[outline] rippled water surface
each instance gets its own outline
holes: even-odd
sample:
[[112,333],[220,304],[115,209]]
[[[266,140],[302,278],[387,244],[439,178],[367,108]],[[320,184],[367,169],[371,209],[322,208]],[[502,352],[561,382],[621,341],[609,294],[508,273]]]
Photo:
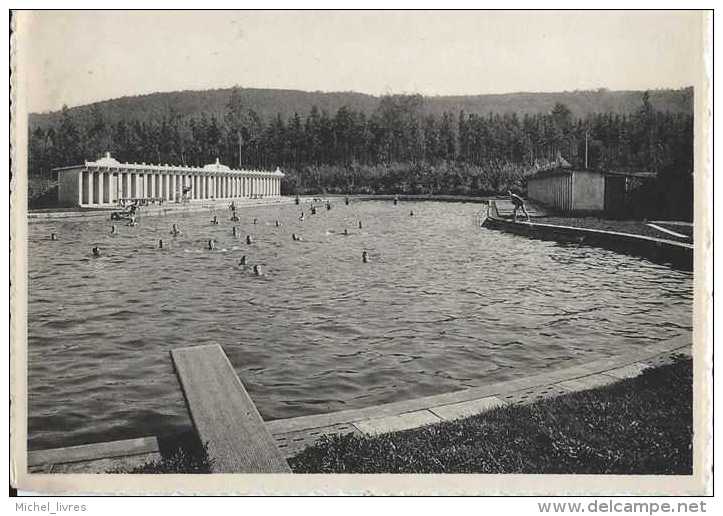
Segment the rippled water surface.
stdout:
[[[441,393],[524,376],[618,354],[630,348],[692,332],[692,274],[610,251],[534,240],[476,227],[475,218],[482,206],[471,204],[358,202],[346,207],[341,203],[298,222],[299,206],[287,205],[241,209],[240,238],[233,238],[228,210],[218,210],[221,225],[210,225],[211,212],[144,218],[136,229],[118,225],[120,235],[110,236],[110,221],[46,222],[29,225],[29,448],[43,448],[164,433],[190,425],[168,350],[178,347],[215,343],[221,344],[266,420],[359,407]],[[260,264],[266,275],[258,278],[237,263],[243,254],[251,264]],[[174,239],[168,233],[171,223],[178,222],[184,235]],[[90,258],[93,244],[104,249],[102,258]],[[217,239],[216,251],[205,250],[209,237]],[[362,250],[369,251],[370,263],[361,263]],[[246,245],[245,234],[251,234],[255,243]],[[304,240],[292,242],[292,231]],[[156,249],[161,237],[166,248]],[[60,240],[48,239],[53,230]]]

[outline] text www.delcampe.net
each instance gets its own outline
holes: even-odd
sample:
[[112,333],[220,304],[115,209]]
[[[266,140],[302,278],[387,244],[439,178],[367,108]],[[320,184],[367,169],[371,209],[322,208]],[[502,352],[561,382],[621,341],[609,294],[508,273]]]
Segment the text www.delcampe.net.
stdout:
[[708,509],[707,502],[703,501],[687,502],[628,501],[604,500],[595,500],[588,502],[537,502],[538,513],[631,513],[652,515],[659,513],[706,513]]

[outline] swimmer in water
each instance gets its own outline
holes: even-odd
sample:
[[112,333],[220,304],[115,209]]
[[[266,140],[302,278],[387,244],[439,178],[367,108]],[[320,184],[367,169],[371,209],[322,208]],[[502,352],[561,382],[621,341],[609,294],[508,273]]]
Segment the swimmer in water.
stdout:
[[178,227],[177,224],[174,223],[172,226],[170,233],[170,234],[174,236],[178,236],[181,235],[181,232]]
[[311,214],[314,215],[316,214],[316,207],[312,205],[311,208]]
[[250,235],[247,235],[246,238],[246,243],[250,245],[251,244],[253,243],[252,239]]
[[208,250],[214,250],[215,248],[215,242],[213,239],[209,239],[211,240],[208,240]]
[[55,233],[51,233],[51,239],[52,241],[56,241],[57,239],[57,234]]
[[240,260],[238,265],[245,266],[247,265],[247,259],[246,255],[243,255]]
[[303,222],[305,217],[304,212],[301,212],[301,215],[300,215],[298,220]]
[[292,233],[292,240],[295,241],[301,241],[301,237],[298,236],[294,233]]
[[135,216],[131,215],[127,224],[127,226],[136,226],[137,224]]
[[278,227],[280,227],[280,222],[279,224],[278,218],[275,222],[275,226]]
[[363,226],[361,221],[359,221],[358,226],[359,229],[362,229]]
[[363,251],[362,255],[362,259],[363,263],[368,263],[368,255],[367,251]]
[[393,202],[393,203],[395,206],[398,205],[399,200],[398,195],[395,195]]
[[343,234],[344,236],[348,236],[349,235],[348,231],[349,230],[345,228]]
[[238,229],[235,225],[234,227],[233,225],[232,232],[233,237],[238,237]]
[[212,218],[211,223],[215,225],[219,224],[219,223],[218,219],[216,215],[214,215],[213,220]]
[[253,224],[257,224],[257,218],[254,218],[253,220]]
[[331,210],[331,206],[330,202],[327,201],[326,205],[326,209],[329,210]]
[[158,247],[159,249],[163,249],[163,241],[164,240],[160,239],[158,241]]
[[113,235],[117,234],[117,229],[115,225],[112,225],[111,230],[111,235]]
[[253,267],[254,275],[257,276],[261,276],[263,275],[259,266],[260,265],[254,265]]
[[97,246],[96,246],[92,248],[92,252],[94,257],[100,257],[101,255],[101,251],[99,247]]
[[237,216],[235,211],[234,210],[232,217],[231,216],[230,221],[237,222],[240,220],[238,216]]
[[349,203],[349,198],[347,197],[345,197],[345,205],[347,205],[348,207]]
[[414,216],[414,212],[412,211],[410,211],[410,216]]

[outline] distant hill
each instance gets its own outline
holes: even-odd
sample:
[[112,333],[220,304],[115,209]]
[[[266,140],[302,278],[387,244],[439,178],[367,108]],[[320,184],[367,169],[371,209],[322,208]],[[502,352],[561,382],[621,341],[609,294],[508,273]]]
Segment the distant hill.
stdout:
[[[461,109],[468,113],[482,114],[514,112],[519,114],[549,112],[557,101],[566,104],[573,114],[578,117],[598,112],[632,113],[640,106],[642,91],[610,91],[602,89],[593,91],[580,91],[549,93],[517,93],[453,96],[426,96],[423,109],[426,113],[440,115],[447,111],[456,115]],[[94,106],[99,107],[107,122],[114,123],[119,120],[145,120],[155,118],[165,113],[174,113],[184,118],[199,115],[203,112],[220,116],[225,112],[231,89],[171,92],[119,98],[71,108],[69,112],[75,117],[82,118],[89,116]],[[379,102],[379,97],[355,92],[309,92],[294,90],[266,89],[241,89],[241,95],[245,104],[267,120],[279,113],[286,119],[296,112],[305,117],[314,105],[333,115],[342,105],[369,114],[375,110]],[[650,90],[650,99],[654,109],[675,113],[693,114],[693,87],[676,90]],[[31,115],[29,121],[31,130],[39,126],[44,128],[55,123],[60,111]]]

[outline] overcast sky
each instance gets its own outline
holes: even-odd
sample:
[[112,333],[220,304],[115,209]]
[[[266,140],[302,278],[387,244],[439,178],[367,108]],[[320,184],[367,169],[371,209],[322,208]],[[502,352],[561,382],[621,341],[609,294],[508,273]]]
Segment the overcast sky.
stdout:
[[700,14],[689,12],[224,12],[43,12],[33,13],[29,26],[28,109],[34,112],[59,109],[64,103],[71,106],[122,96],[189,89],[225,88],[233,86],[330,91],[358,91],[373,94],[415,92],[431,95],[498,93],[521,91],[555,91],[598,88],[627,89],[677,88],[694,84],[700,50]]

